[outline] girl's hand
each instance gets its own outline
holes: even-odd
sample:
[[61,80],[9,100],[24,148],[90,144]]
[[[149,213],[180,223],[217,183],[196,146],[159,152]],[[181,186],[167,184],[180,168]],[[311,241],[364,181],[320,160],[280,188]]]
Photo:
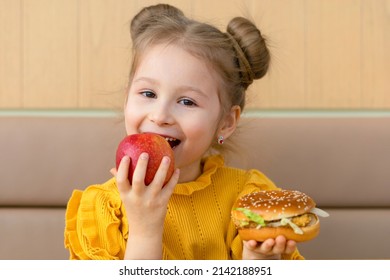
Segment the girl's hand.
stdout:
[[274,239],[268,239],[263,242],[258,242],[254,240],[244,241],[243,252],[243,259],[250,259],[254,260],[259,259],[281,259],[281,254],[292,254],[296,249],[296,242],[292,240],[288,240],[283,236],[279,236]]
[[163,227],[169,199],[179,179],[179,170],[176,170],[167,184],[163,188],[163,184],[166,177],[170,162],[170,157],[164,157],[151,184],[146,186],[144,182],[149,156],[144,152],[140,157],[135,168],[131,186],[128,177],[128,172],[131,159],[127,156],[123,157],[117,171],[113,170],[111,172],[115,175],[120,196],[125,208],[129,227],[129,236],[127,245],[125,258],[148,259],[157,259],[161,258]]

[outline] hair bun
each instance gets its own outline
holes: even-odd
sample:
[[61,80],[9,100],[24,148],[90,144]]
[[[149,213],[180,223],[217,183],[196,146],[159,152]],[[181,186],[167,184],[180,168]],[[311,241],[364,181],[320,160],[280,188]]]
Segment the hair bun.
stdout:
[[185,17],[183,12],[177,8],[167,4],[156,4],[158,5],[149,6],[142,9],[140,11],[138,14],[136,14],[131,22],[130,28],[131,38],[133,39],[143,32],[147,28],[157,20],[161,17],[166,17],[179,19]]
[[243,74],[243,84],[246,89],[255,79],[260,79],[266,74],[270,63],[270,54],[265,41],[260,31],[252,22],[245,18],[241,17],[234,17],[229,23],[227,27],[227,33],[233,42],[233,47],[234,45],[237,54],[240,70]]

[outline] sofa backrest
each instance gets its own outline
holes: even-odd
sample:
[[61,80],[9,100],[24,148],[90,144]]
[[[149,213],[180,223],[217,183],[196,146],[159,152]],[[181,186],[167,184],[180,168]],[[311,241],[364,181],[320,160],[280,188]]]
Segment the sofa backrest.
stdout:
[[[390,215],[390,118],[386,116],[368,117],[326,116],[293,116],[269,116],[254,118],[246,117],[234,140],[240,152],[226,155],[228,163],[239,168],[256,168],[263,172],[281,188],[302,190],[314,198],[319,207],[329,212],[331,216],[321,220],[321,234],[314,240],[299,244],[300,251],[308,259],[377,259],[390,258],[390,225],[389,221]],[[68,254],[63,245],[64,216],[66,204],[73,189],[82,189],[91,184],[101,183],[111,177],[109,170],[115,165],[115,148],[125,134],[123,122],[119,116],[81,116],[0,116],[1,177],[0,186],[0,259],[68,259]]]

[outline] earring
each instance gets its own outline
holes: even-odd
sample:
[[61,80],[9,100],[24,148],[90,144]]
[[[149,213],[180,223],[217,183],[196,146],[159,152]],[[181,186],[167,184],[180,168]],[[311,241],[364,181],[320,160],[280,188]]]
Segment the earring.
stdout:
[[218,137],[218,143],[219,145],[223,145],[224,143],[224,138],[222,135]]

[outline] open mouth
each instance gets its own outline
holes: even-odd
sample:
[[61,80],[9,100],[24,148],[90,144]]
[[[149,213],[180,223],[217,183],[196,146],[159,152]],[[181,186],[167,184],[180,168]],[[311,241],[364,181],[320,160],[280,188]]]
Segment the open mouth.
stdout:
[[170,137],[164,137],[171,147],[173,149],[179,145],[181,141],[177,139]]

